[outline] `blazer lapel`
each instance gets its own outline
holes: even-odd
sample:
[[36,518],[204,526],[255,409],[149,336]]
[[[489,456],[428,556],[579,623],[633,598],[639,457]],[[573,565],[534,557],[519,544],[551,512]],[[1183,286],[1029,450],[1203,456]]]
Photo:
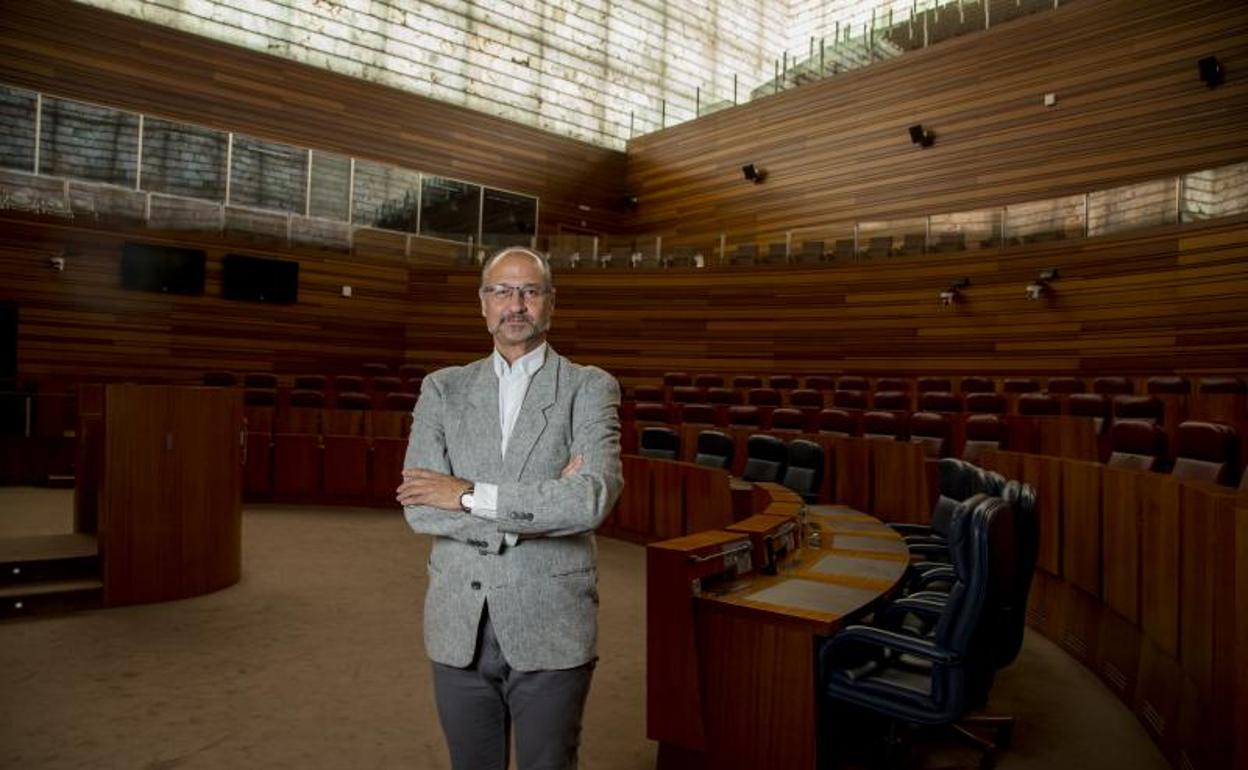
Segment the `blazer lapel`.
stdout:
[[499,400],[498,379],[494,371],[492,357],[483,360],[478,366],[468,399],[470,407],[463,417],[463,425],[469,440],[469,446],[476,448],[477,460],[492,479],[503,465],[501,453],[501,428],[499,422]]
[[534,375],[530,382],[519,414],[511,435],[503,462],[503,478],[518,482],[532,450],[547,425],[546,411],[555,403],[557,393],[557,376],[562,358],[548,347],[544,364]]

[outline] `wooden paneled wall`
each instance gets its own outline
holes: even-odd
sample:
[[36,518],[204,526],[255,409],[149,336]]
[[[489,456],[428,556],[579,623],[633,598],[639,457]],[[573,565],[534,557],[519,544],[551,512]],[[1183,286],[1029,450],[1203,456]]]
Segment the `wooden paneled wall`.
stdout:
[[[1247,160],[1248,146],[1241,137],[1248,110],[1248,7],[1238,0],[1075,0],[1061,7],[744,105],[631,141],[628,146],[628,190],[639,198],[634,224],[637,232],[663,234],[666,243],[708,245],[722,231],[733,239],[783,241],[783,232],[793,228],[970,210],[1108,188]],[[1226,84],[1212,91],[1199,80],[1196,61],[1214,53],[1227,64]],[[936,145],[923,150],[911,143],[906,129],[919,123],[935,131]],[[754,162],[768,173],[761,186],[744,181],[740,166]],[[1057,93],[1056,107],[1042,105],[1046,92]]]
[[[1243,372],[1248,366],[1248,216],[1211,225],[1168,227],[1120,237],[1030,245],[1006,251],[886,259],[846,266],[613,271],[579,270],[555,275],[558,291],[551,343],[574,360],[601,365],[627,381],[656,376],[664,371],[797,374],[833,372],[927,374]],[[412,268],[411,277],[412,313],[408,316],[407,347],[436,362],[462,362],[488,348],[475,298],[476,274]],[[1060,275],[1047,299],[1025,300],[1024,286],[1044,267],[1058,267]],[[958,306],[939,307],[936,295],[959,275],[972,278]]]
[[541,226],[553,232],[561,222],[607,229],[613,225],[624,179],[624,155],[485,114],[63,0],[0,0],[0,82],[121,108],[394,164],[541,197]]

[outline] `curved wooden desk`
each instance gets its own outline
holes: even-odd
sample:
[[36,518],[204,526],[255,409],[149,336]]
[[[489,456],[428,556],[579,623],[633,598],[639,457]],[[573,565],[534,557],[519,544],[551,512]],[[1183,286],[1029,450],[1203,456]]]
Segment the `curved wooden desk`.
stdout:
[[[875,518],[842,506],[812,506],[808,511],[808,528],[818,532],[820,542],[798,549],[773,576],[752,572],[718,590],[704,589],[707,573],[719,560],[739,563],[746,532],[706,532],[649,545],[647,555],[647,737],[659,741],[658,768],[815,768],[817,760],[816,652],[819,642],[865,613],[898,588],[909,560],[902,537]],[[760,484],[755,496],[763,515],[792,515],[800,509],[800,500],[783,488]]]

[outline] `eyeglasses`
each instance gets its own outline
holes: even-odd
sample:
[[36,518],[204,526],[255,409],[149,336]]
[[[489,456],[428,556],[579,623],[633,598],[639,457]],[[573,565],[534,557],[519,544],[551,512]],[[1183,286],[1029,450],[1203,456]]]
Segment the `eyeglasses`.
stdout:
[[525,303],[529,302],[553,292],[553,289],[531,284],[520,286],[505,284],[492,284],[481,288],[480,293],[485,297],[493,301],[500,302],[509,301],[518,294]]

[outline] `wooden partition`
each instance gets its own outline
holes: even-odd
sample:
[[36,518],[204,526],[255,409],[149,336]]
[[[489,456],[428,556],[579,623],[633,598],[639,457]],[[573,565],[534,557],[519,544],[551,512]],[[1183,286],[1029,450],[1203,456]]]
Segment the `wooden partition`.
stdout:
[[993,450],[983,457],[984,465],[1037,486],[1041,513],[1042,568],[1037,573],[1028,614],[1030,623],[1099,675],[1108,687],[1136,712],[1146,729],[1176,766],[1227,770],[1247,764],[1241,718],[1248,706],[1243,661],[1248,659],[1248,581],[1244,580],[1248,562],[1248,497],[1226,488],[1076,460],[1035,457]]
[[88,434],[99,438],[83,445],[96,472],[79,477],[79,531],[88,531],[89,510],[98,511],[97,531],[102,561],[105,603],[111,606],[186,598],[221,589],[238,581],[241,569],[242,405],[239,392],[215,388],[182,388],[162,386],[112,385],[103,389],[99,417],[90,412]]
[[622,458],[624,487],[614,509],[598,530],[601,534],[642,543],[725,527],[733,521],[733,503],[730,490],[730,477],[726,471],[694,464],[624,454]]

